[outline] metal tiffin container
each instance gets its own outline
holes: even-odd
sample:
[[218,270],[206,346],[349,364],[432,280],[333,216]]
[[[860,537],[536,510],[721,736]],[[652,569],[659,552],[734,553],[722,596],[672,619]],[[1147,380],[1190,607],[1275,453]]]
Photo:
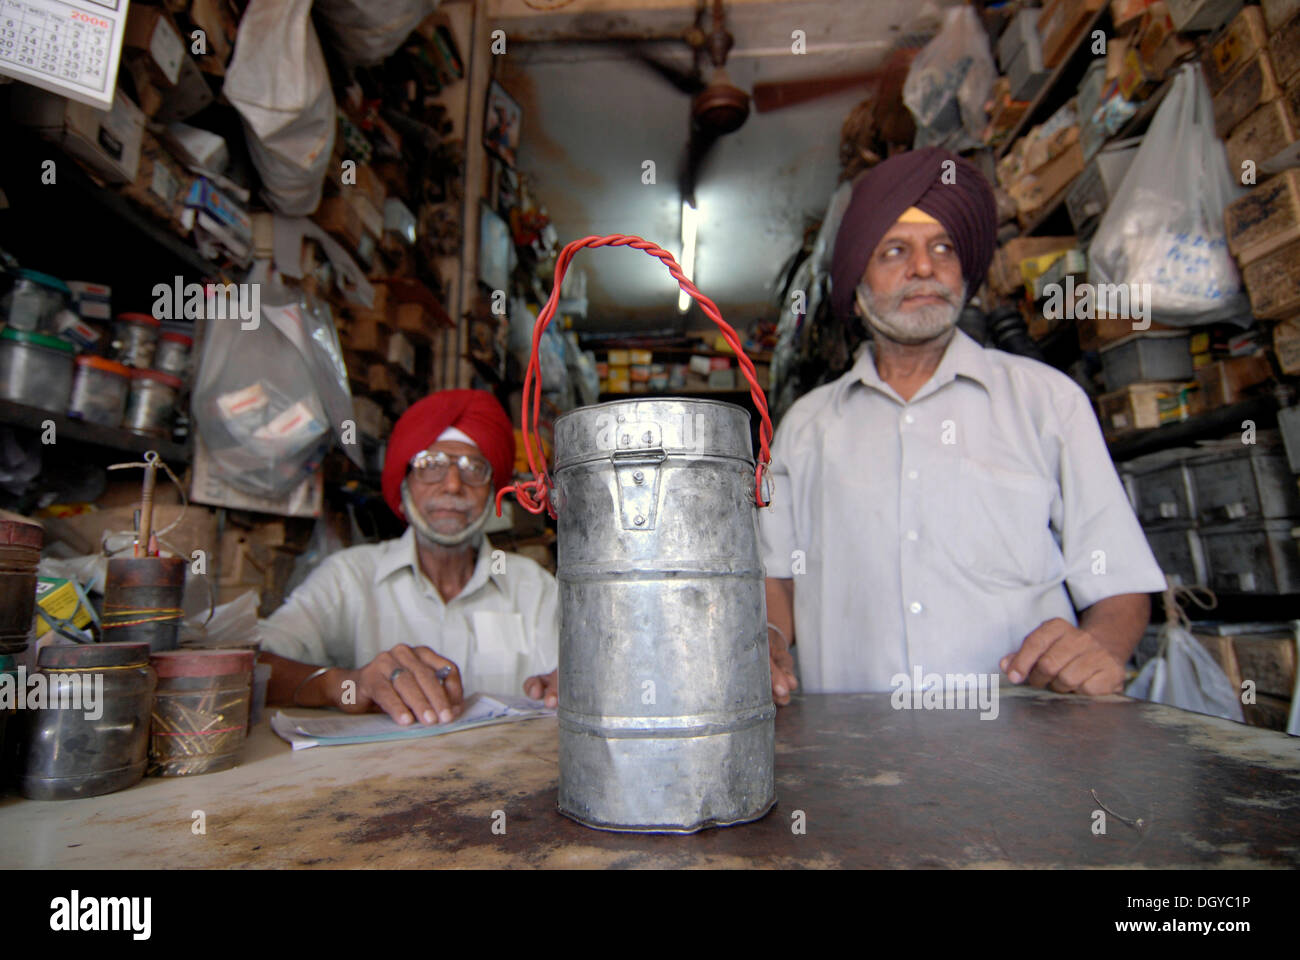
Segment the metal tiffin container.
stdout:
[[558,513],[558,577],[561,595],[559,734],[559,812],[587,826],[616,831],[687,833],[759,819],[774,806],[774,707],[771,692],[763,571],[757,544],[754,464],[747,411],[716,401],[664,398],[611,402],[576,409],[556,419],[553,505]]

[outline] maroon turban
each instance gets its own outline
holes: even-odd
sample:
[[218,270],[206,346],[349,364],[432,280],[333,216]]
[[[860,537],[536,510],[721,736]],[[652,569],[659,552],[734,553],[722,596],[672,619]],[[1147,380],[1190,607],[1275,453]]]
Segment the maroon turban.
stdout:
[[[871,257],[881,239],[906,210],[914,206],[938,220],[953,240],[967,289],[973,294],[985,277],[995,249],[997,216],[993,190],[981,172],[971,163],[942,148],[928,147],[893,156],[864,173],[853,187],[850,202],[838,230],[831,265],[832,305],[838,317],[846,319],[852,316],[856,289]],[[945,160],[955,164],[945,169]]]
[[405,518],[401,508],[401,485],[412,457],[435,442],[448,427],[457,427],[472,439],[492,466],[494,488],[498,491],[512,481],[515,455],[514,431],[511,420],[492,394],[482,390],[462,389],[440,391],[415,403],[398,420],[389,439],[382,478],[382,489],[385,501],[399,517]]

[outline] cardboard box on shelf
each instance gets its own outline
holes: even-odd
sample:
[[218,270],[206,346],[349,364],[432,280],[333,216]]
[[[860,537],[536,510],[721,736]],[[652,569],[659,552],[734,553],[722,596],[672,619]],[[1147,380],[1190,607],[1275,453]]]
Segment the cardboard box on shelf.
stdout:
[[1289,242],[1300,239],[1300,170],[1289,170],[1265,181],[1225,208],[1225,231],[1228,248],[1242,266],[1246,266]]
[[1300,374],[1300,319],[1276,324],[1273,333],[1273,343],[1275,356],[1279,367],[1284,374],[1295,375]]
[[350,252],[355,253],[360,245],[364,229],[361,219],[353,205],[342,196],[324,197],[312,218],[319,226],[346,246]]
[[1185,384],[1178,382],[1142,382],[1130,384],[1121,390],[1102,395],[1097,398],[1098,414],[1105,437],[1111,438],[1138,430],[1153,429],[1160,425],[1160,399],[1176,396]]
[[1242,277],[1247,290],[1254,315],[1261,319],[1287,319],[1300,313],[1300,241],[1292,241],[1255,261],[1242,269]]
[[[1156,0],[1111,0],[1111,19],[1113,27],[1118,34],[1124,34],[1137,27],[1143,14]],[[1114,42],[1113,38],[1110,43]]]
[[[1093,310],[1090,315],[1076,319],[1076,327],[1080,348],[1085,351],[1098,350],[1107,345],[1131,336],[1135,333],[1133,319],[1129,317],[1112,317]],[[1146,328],[1148,332],[1161,332],[1171,330],[1166,326],[1153,322]]]
[[613,367],[622,367],[631,364],[630,351],[623,349],[610,349],[607,355],[607,362]]
[[25,84],[15,84],[11,96],[11,115],[17,123],[35,128],[42,137],[57,143],[70,155],[83,163],[105,180],[112,183],[131,183],[137,175],[142,140],[145,128],[145,115],[120,89],[114,94],[113,109],[107,112]]
[[183,224],[184,200],[194,179],[147,130],[143,135],[137,174],[133,182],[122,186],[122,193],[147,210],[177,233],[183,235],[187,232]]
[[123,46],[148,53],[147,62],[155,80],[165,85],[164,89],[175,87],[179,80],[183,62],[187,56],[187,44],[182,41],[180,30],[168,11],[160,7],[134,3],[129,8],[128,17],[123,39]]
[[1038,31],[1042,40],[1043,62],[1048,69],[1055,68],[1075,46],[1093,15],[1105,6],[1105,0],[1055,0],[1045,6],[1038,20]]
[[370,357],[387,357],[389,332],[383,315],[361,308],[353,308],[343,339],[343,348]]
[[643,349],[632,349],[628,351],[630,363],[634,365],[650,365],[653,361],[653,356],[652,351]]
[[1285,85],[1300,72],[1300,12],[1275,33],[1269,42],[1269,47],[1277,79]]
[[1222,139],[1254,110],[1261,105],[1282,96],[1282,88],[1275,77],[1271,57],[1267,50],[1262,50],[1249,59],[1213,98],[1214,123],[1216,134]]
[[1216,361],[1196,371],[1196,378],[1201,388],[1201,397],[1204,409],[1209,410],[1231,405],[1240,401],[1250,387],[1268,381],[1274,375],[1266,354],[1262,352],[1252,356],[1238,357]]
[[1264,169],[1268,161],[1300,139],[1300,107],[1293,107],[1289,102],[1291,91],[1288,87],[1287,95],[1259,106],[1235,127],[1225,141],[1228,155],[1230,172],[1239,179],[1248,162],[1258,169]]
[[1045,207],[1059,194],[1067,188],[1084,169],[1083,151],[1081,145],[1075,141],[1063,152],[1033,172],[1020,178],[1009,191],[1017,203],[1019,211],[1018,216],[1023,227],[1039,211]]
[[1211,94],[1217,94],[1245,63],[1268,45],[1268,34],[1260,7],[1249,6],[1243,9],[1211,44],[1201,58],[1203,74]]
[[1268,31],[1272,33],[1278,30],[1296,14],[1300,12],[1300,0],[1261,0],[1260,4]]
[[362,434],[377,439],[382,439],[384,435],[384,415],[382,407],[371,398],[362,396],[353,396],[353,410],[357,428]]
[[1226,23],[1242,8],[1243,0],[1166,0],[1175,28],[1181,32],[1192,32],[1214,30]]
[[1008,241],[996,250],[989,272],[989,284],[998,293],[1009,294],[1023,286],[1024,281],[1021,272],[1021,262],[1028,258],[1054,252],[1064,253],[1077,245],[1076,236],[1063,237],[1017,237]]
[[385,363],[371,363],[367,370],[367,378],[368,388],[371,394],[377,394],[383,396],[390,396],[397,393],[397,384],[391,368]]

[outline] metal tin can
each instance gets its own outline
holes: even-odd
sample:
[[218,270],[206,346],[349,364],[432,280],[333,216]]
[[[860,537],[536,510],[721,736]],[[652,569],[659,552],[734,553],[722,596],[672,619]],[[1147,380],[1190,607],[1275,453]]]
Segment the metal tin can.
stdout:
[[19,788],[29,799],[56,800],[98,796],[131,786],[144,777],[147,760],[150,708],[157,679],[148,662],[148,646],[136,643],[103,643],[97,644],[45,646],[39,653],[38,672],[43,675],[47,692],[45,709],[21,710],[24,734],[20,748]]
[[43,527],[16,514],[0,510],[0,654],[20,654],[26,650],[33,624],[36,602],[37,571],[43,539]]
[[119,427],[122,422],[132,379],[131,369],[119,363],[96,356],[81,356],[76,359],[76,369],[67,416],[111,427]]
[[188,368],[193,339],[183,334],[168,331],[161,334],[158,342],[154,366],[159,370],[177,377],[183,377]]
[[106,637],[112,641],[144,642],[155,652],[175,649],[178,644],[187,561],[184,557],[120,557],[108,560],[105,580],[102,628]]
[[599,404],[571,411],[555,421],[554,501],[558,514],[558,573],[561,600],[558,811],[586,825],[609,830],[686,833],[758,819],[774,805],[774,706],[771,695],[764,585],[754,513],[754,468],[747,411],[730,404],[672,398]]
[[64,340],[43,334],[6,328],[0,331],[0,398],[62,414],[66,411],[72,385],[75,348]]
[[125,428],[134,432],[161,437],[169,437],[176,402],[182,383],[179,378],[158,370],[136,370],[133,375],[130,392],[123,423]]
[[161,323],[151,315],[135,313],[125,313],[118,316],[114,325],[114,337],[117,348],[117,359],[129,366],[141,369],[148,369],[153,367]]
[[255,657],[254,650],[178,650],[154,654],[151,660],[159,678],[153,706],[148,773],[153,776],[184,776],[220,771],[236,765],[247,733]]

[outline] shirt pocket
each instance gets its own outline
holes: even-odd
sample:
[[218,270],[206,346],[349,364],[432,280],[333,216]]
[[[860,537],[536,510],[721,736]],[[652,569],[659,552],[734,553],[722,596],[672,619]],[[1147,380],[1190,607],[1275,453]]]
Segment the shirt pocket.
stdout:
[[954,556],[972,577],[997,583],[1022,586],[1046,582],[1064,575],[1061,557],[1050,529],[1051,508],[1057,493],[1055,484],[1042,476],[1020,472],[1004,466],[961,457],[956,486],[943,500],[947,535],[952,538]]
[[465,693],[480,692],[502,694],[519,694],[525,677],[521,674],[527,667],[527,642],[522,615],[518,613],[480,612],[471,614],[473,634],[466,674]]

